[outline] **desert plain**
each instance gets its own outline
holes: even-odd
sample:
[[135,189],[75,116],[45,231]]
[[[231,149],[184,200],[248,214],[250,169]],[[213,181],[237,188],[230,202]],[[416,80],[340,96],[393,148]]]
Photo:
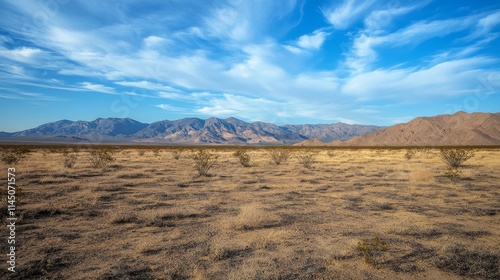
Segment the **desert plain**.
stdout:
[[[16,254],[16,273],[7,272],[7,230],[3,227],[0,247],[3,258],[0,274],[1,279],[500,279],[500,148],[482,148],[474,150],[474,156],[465,163],[456,177],[450,177],[445,163],[440,159],[440,149],[418,148],[408,156],[408,148],[391,148],[277,147],[290,150],[291,157],[277,165],[269,156],[269,147],[159,147],[112,146],[95,148],[107,150],[114,160],[94,168],[89,152],[93,147],[69,147],[31,146],[25,158],[14,164],[2,163],[2,180],[7,184],[7,168],[15,167],[17,193]],[[200,148],[218,157],[206,176],[200,176],[195,169],[193,156]],[[314,162],[306,168],[295,155],[305,151],[314,151]],[[244,167],[233,153],[243,148],[250,158],[250,166]],[[7,217],[4,210],[1,216],[4,224]]]

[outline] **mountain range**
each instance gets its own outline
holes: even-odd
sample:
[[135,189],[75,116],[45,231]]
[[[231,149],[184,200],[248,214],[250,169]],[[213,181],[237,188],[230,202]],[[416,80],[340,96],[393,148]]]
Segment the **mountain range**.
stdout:
[[500,145],[500,113],[472,113],[458,112],[451,115],[440,115],[432,117],[420,117],[408,122],[385,127],[366,125],[352,125],[343,123],[306,125],[278,125],[262,122],[249,123],[232,117],[224,119],[214,118],[205,119],[193,118],[186,118],[178,120],[165,120],[147,124],[128,118],[99,118],[93,121],[75,121],[63,120],[41,125],[35,128],[12,133],[0,132],[0,137],[5,141],[15,142],[29,141],[52,142],[100,142],[121,143],[126,142],[137,143],[180,144],[190,145],[197,144],[229,144],[242,145],[251,144],[272,145],[327,146],[423,146]]
[[318,138],[325,142],[337,140],[346,140],[356,136],[372,132],[382,128],[377,126],[363,125],[351,125],[342,123],[309,125],[287,125],[279,126],[271,123],[257,122],[250,123],[234,118],[221,119],[217,118],[202,119],[196,118],[186,118],[178,120],[168,120],[160,121],[149,124],[139,122],[129,118],[99,118],[93,121],[75,121],[63,120],[44,124],[34,128],[12,133],[0,132],[0,137],[19,140],[34,139],[47,142],[55,141],[60,142],[82,141],[97,142],[128,142],[151,143],[192,144],[278,144],[284,145],[297,143],[309,139]]
[[346,141],[337,140],[327,143],[321,144],[318,139],[310,139],[295,145],[312,146],[324,145],[339,146],[470,146],[493,145],[500,145],[500,113],[473,113],[469,114],[461,111],[451,115],[448,114],[431,117],[419,117],[407,123],[403,123],[384,128],[371,133],[354,137]]

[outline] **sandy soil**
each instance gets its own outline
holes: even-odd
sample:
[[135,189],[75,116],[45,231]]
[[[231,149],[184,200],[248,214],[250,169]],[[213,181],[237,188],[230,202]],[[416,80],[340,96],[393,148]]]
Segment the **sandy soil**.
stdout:
[[178,160],[173,157],[181,148],[121,148],[111,150],[114,161],[104,168],[92,168],[88,151],[81,149],[69,153],[78,156],[72,169],[64,166],[66,156],[61,149],[34,148],[26,158],[13,166],[2,163],[2,180],[7,183],[7,167],[15,167],[17,188],[22,190],[17,212],[19,216],[16,226],[16,274],[7,271],[7,230],[3,227],[0,247],[3,257],[0,278],[6,279],[425,279],[500,278],[500,149],[485,149],[477,151],[461,170],[460,178],[454,182],[445,176],[446,166],[439,157],[439,150],[420,150],[410,159],[405,158],[405,149],[320,149],[312,166],[306,169],[294,156],[279,165],[273,163],[264,148],[250,148],[251,167],[243,167],[233,155],[235,148],[214,148],[209,151],[219,157],[207,176],[198,176],[189,149],[183,149]]

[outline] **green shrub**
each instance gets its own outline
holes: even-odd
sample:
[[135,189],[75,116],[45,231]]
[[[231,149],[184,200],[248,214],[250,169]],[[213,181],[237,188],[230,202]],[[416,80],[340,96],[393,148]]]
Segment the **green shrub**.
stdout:
[[370,239],[363,240],[357,243],[357,251],[358,251],[363,254],[364,258],[365,263],[373,263],[374,259],[375,258],[379,257],[382,253],[388,251],[388,245],[386,241],[379,236],[375,235]]
[[250,165],[250,161],[251,159],[249,154],[244,150],[238,150],[234,152],[233,155],[234,156],[239,159],[239,162],[245,167],[249,167]]
[[474,150],[472,149],[460,148],[449,148],[445,149],[441,149],[440,152],[441,158],[447,165],[450,168],[456,169],[457,168],[462,167],[465,162],[474,156]]
[[208,151],[201,149],[200,149],[190,156],[190,158],[194,160],[195,165],[195,169],[198,173],[199,176],[207,176],[209,171],[215,164],[217,160],[218,156],[218,155],[211,153]]

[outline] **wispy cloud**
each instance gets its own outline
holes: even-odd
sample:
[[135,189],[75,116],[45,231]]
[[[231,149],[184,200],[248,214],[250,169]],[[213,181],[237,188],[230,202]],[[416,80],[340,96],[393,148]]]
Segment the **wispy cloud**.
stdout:
[[85,89],[92,92],[97,92],[109,94],[116,94],[115,90],[112,88],[104,85],[91,83],[89,82],[83,82],[78,85],[83,89]]
[[114,83],[120,85],[124,86],[128,86],[132,87],[141,88],[154,91],[169,91],[176,92],[180,91],[170,86],[165,85],[157,83],[153,83],[148,81],[119,81],[121,82],[116,82]]
[[335,28],[340,29],[345,29],[349,27],[352,23],[361,17],[368,12],[371,7],[375,4],[375,0],[345,0],[339,5],[335,6],[327,7],[323,9],[323,14],[330,24],[332,24]]
[[[489,65],[494,65],[499,60],[478,57],[444,62],[431,67],[422,69],[412,68],[377,70],[358,74],[348,79],[342,88],[342,93],[354,96],[360,100],[364,101],[369,100],[395,100],[417,103],[426,100],[460,96],[474,93],[479,83],[478,77],[484,72],[483,68]],[[500,71],[494,71],[496,74]]]

